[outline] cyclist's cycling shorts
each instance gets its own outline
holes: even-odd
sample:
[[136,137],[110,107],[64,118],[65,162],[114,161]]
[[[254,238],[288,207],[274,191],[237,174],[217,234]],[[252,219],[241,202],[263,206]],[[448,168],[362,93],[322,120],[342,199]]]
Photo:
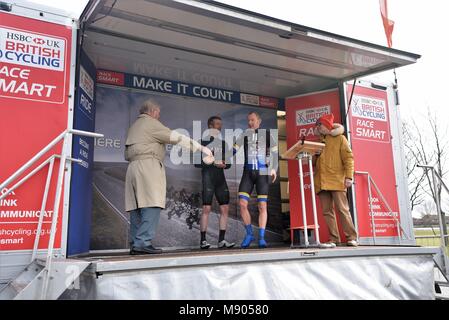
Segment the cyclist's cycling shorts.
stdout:
[[262,174],[257,170],[250,170],[245,168],[243,173],[239,187],[239,198],[243,199],[248,201],[255,184],[257,195],[257,202],[267,202],[268,198],[269,184],[269,180],[270,176],[266,174]]
[[208,168],[202,170],[202,182],[203,188],[202,197],[203,205],[211,205],[213,199],[214,193],[219,205],[225,205],[229,204],[229,191],[223,170],[215,168]]

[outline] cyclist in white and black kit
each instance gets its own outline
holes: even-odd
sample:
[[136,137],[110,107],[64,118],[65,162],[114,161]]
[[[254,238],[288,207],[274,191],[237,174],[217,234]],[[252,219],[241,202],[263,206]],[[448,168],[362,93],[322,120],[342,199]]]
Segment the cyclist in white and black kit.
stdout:
[[236,244],[225,241],[225,234],[227,225],[229,206],[229,191],[223,170],[231,168],[230,159],[226,159],[226,155],[232,156],[232,153],[225,142],[219,137],[222,126],[222,119],[218,116],[213,116],[208,119],[208,126],[210,134],[209,140],[202,140],[201,144],[209,147],[213,154],[214,162],[209,164],[205,163],[201,158],[201,163],[194,166],[202,168],[202,185],[203,189],[202,194],[203,209],[200,221],[200,233],[201,237],[200,244],[200,249],[208,249],[210,246],[206,239],[206,235],[209,215],[214,194],[220,206],[219,235],[218,244],[218,248],[231,248]]
[[234,145],[234,154],[243,144],[244,150],[244,168],[239,188],[239,202],[242,219],[245,225],[246,235],[241,244],[241,248],[248,248],[255,239],[252,229],[251,218],[248,208],[248,204],[254,185],[256,189],[259,215],[259,233],[258,246],[265,249],[267,245],[265,238],[265,230],[267,222],[267,206],[270,177],[273,183],[277,178],[276,168],[277,164],[272,163],[275,158],[272,153],[277,153],[277,140],[270,134],[270,130],[264,129],[260,129],[261,122],[261,118],[259,114],[255,112],[250,112],[247,117],[248,123],[248,129],[238,137]]

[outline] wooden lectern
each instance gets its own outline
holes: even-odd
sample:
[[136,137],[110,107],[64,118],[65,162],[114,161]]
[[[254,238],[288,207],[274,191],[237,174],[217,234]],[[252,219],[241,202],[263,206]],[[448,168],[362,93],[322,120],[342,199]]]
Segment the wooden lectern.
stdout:
[[[316,201],[313,177],[313,171],[312,158],[315,153],[324,150],[325,144],[316,142],[306,141],[302,139],[280,156],[284,159],[291,160],[298,160],[299,172],[300,185],[302,212],[303,222],[303,226],[298,229],[303,229],[304,235],[304,246],[306,247],[315,246],[320,247],[319,232],[319,228],[317,216]],[[307,221],[304,186],[303,160],[308,160],[311,185],[312,209],[313,211],[314,225],[307,225]],[[313,228],[315,232],[315,244],[310,244],[309,242],[308,229],[310,229]],[[291,238],[291,245],[293,248],[293,227],[290,228]]]

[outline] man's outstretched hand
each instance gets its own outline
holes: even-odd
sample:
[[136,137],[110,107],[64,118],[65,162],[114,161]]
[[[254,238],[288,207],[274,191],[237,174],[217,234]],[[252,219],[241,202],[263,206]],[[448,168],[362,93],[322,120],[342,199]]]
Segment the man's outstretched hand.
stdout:
[[203,146],[201,150],[201,152],[208,156],[212,156],[213,155],[211,150],[208,148],[204,146]]

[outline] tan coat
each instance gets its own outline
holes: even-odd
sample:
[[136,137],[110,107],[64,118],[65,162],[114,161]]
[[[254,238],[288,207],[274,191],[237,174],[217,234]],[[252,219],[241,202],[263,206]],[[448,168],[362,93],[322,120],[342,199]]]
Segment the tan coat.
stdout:
[[130,211],[138,208],[151,207],[156,207],[165,208],[166,194],[166,179],[164,161],[166,150],[166,144],[178,144],[195,152],[202,147],[199,143],[166,127],[159,121],[146,114],[141,114],[129,129],[126,141],[125,154],[125,160],[130,162],[126,173],[125,192],[125,210]]
[[346,191],[345,178],[353,179],[354,165],[353,155],[348,142],[346,138],[343,134],[344,130],[343,126],[336,124],[330,135],[322,136],[321,141],[325,143],[325,147],[321,154],[316,161],[316,167],[314,177],[315,192],[318,193],[322,190],[337,191]]

